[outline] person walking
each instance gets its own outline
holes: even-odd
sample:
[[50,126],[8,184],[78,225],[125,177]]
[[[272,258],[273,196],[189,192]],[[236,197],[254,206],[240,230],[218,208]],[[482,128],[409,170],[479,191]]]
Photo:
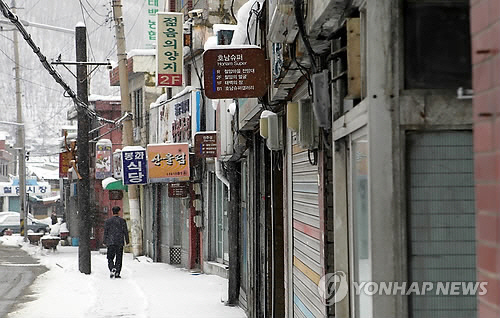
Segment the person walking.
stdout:
[[104,241],[107,247],[107,253],[108,267],[110,271],[110,278],[121,278],[120,274],[122,266],[124,240],[129,245],[129,238],[127,226],[125,220],[119,216],[120,207],[116,206],[112,207],[113,216],[106,220],[104,230]]

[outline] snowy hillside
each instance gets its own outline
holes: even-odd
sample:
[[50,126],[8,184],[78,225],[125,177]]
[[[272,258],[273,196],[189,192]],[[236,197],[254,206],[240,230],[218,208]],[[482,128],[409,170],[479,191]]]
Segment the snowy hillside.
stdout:
[[[27,147],[34,149],[39,153],[57,153],[55,138],[60,135],[60,126],[67,124],[66,113],[72,104],[72,99],[63,96],[63,90],[46,71],[25,41],[19,36],[20,61],[22,101],[26,126]],[[81,22],[86,23],[88,34],[88,61],[105,62],[108,58],[112,61],[116,61],[116,48],[114,24],[112,17],[111,1],[93,0],[66,0],[62,1],[46,0],[17,0],[17,13],[21,20],[74,30],[76,23]],[[13,26],[2,22],[0,34],[0,121],[16,121],[16,110],[14,72]],[[75,61],[75,42],[73,34],[27,26],[28,31],[45,56],[50,60],[55,59],[60,55],[62,61]],[[127,50],[145,48],[147,40],[147,1],[137,0],[133,1],[123,1],[125,31],[127,35]],[[91,74],[89,94],[112,95],[119,95],[118,87],[109,87],[108,68],[100,66]],[[76,92],[76,80],[70,72],[62,66],[54,66]],[[12,126],[0,125],[0,131],[8,131],[15,136],[15,130]],[[72,72],[76,72],[75,66],[67,66]],[[11,6],[11,0],[5,1]],[[50,149],[46,146],[54,144]],[[5,20],[2,14],[0,19]]]

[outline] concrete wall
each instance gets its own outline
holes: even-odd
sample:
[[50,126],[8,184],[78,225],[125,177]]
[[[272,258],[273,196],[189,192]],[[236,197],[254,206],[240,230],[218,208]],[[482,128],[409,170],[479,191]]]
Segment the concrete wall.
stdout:
[[487,295],[479,296],[478,309],[478,318],[500,317],[500,153],[500,56],[498,52],[500,44],[500,2],[488,0],[471,0],[471,25],[474,98],[473,102],[474,120],[474,139],[476,195],[477,280],[488,282]]

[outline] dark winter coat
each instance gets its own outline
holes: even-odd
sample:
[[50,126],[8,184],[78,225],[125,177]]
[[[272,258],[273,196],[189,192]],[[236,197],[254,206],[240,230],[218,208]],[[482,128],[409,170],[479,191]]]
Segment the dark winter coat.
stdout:
[[129,245],[129,239],[127,226],[125,220],[118,216],[114,216],[106,220],[104,230],[104,243],[109,246],[110,245],[116,245],[123,246],[125,241]]

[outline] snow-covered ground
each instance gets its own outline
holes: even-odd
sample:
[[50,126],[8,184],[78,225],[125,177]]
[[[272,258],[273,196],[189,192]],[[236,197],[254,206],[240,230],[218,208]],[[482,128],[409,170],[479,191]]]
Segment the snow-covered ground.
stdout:
[[125,252],[121,279],[109,279],[106,256],[97,252],[92,252],[91,266],[92,272],[89,276],[78,271],[78,247],[66,246],[59,246],[55,252],[43,249],[22,242],[20,235],[0,237],[0,242],[5,245],[19,246],[37,259],[50,270],[36,279],[32,287],[34,291],[34,299],[16,308],[9,314],[7,318],[36,318],[40,317],[63,318],[122,318],[126,317],[149,318],[185,318],[202,317],[225,318],[241,318],[246,317],[241,308],[225,306],[223,302],[227,299],[227,280],[214,275],[196,274],[180,268],[161,263],[155,263],[145,257],[140,257],[134,260],[131,254]]

